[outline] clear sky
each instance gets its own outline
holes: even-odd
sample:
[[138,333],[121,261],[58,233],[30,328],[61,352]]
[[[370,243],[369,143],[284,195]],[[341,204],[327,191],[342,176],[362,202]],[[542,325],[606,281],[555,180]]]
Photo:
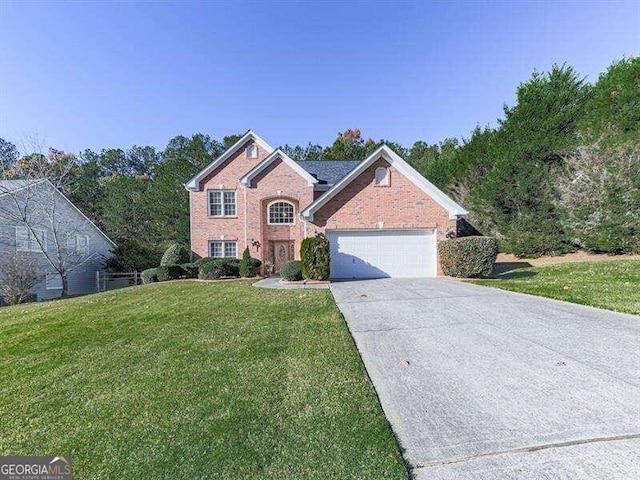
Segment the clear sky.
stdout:
[[553,63],[569,63],[591,81],[615,59],[640,55],[640,0],[621,2],[452,2],[340,2],[259,1],[255,2],[33,2],[0,0],[0,136],[21,146],[26,138],[37,136],[44,144],[68,151],[147,145],[163,148],[171,137],[202,132],[216,138],[253,129],[274,146],[284,144],[329,143],[346,128],[359,128],[367,138],[395,140],[409,147],[416,139],[435,143],[449,136],[466,137],[476,125],[495,124],[504,103],[513,104],[517,84],[527,79],[534,69],[548,70]]

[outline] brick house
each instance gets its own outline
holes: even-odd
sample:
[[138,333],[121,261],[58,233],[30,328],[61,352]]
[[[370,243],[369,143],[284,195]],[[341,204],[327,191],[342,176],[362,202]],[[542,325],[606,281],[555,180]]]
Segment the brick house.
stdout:
[[437,242],[442,241],[450,232],[456,233],[457,221],[467,211],[423,177],[388,147],[383,145],[363,161],[294,161],[279,149],[275,149],[250,130],[235,144],[185,184],[190,193],[191,249],[196,257],[240,257],[247,245],[253,257],[274,262],[276,272],[285,261],[299,259],[300,243],[306,237],[324,232],[331,244],[331,278],[419,277],[436,276],[440,271],[437,252]]

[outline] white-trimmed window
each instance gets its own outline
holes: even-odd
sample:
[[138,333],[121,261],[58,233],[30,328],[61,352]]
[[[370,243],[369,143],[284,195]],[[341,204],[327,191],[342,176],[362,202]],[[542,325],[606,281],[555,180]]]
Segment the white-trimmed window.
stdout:
[[46,276],[46,290],[62,289],[62,280],[61,276],[57,273],[47,273]]
[[71,235],[71,234],[67,236],[67,250],[71,253],[76,253],[82,255],[89,255],[89,235]]
[[280,200],[275,202],[270,203],[267,208],[268,222],[269,225],[290,225],[295,223],[294,206],[291,202]]
[[375,186],[388,186],[390,182],[389,181],[390,178],[389,169],[384,167],[378,167],[375,171]]
[[210,257],[217,258],[237,258],[237,241],[210,241]]
[[209,215],[216,217],[234,217],[237,215],[236,198],[236,190],[208,190],[209,198]]
[[27,227],[21,226],[15,226],[16,234],[15,239],[16,251],[31,252],[42,252],[41,244],[46,251],[47,241],[46,231],[42,230],[32,230]]
[[252,159],[258,158],[258,150],[256,144],[252,144],[246,147],[246,157]]

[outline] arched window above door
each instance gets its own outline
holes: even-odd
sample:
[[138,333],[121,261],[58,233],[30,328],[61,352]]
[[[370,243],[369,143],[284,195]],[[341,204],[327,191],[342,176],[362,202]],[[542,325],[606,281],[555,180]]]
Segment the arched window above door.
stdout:
[[267,208],[267,223],[270,225],[290,225],[295,223],[295,208],[293,203],[283,200],[279,200],[269,204]]

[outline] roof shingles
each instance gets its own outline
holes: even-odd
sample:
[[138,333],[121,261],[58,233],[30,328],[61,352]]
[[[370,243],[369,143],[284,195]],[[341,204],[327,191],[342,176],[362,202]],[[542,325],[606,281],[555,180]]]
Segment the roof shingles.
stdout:
[[334,185],[338,182],[354,169],[357,165],[361,163],[361,160],[303,160],[297,162],[299,165],[313,176],[318,179],[320,184]]

